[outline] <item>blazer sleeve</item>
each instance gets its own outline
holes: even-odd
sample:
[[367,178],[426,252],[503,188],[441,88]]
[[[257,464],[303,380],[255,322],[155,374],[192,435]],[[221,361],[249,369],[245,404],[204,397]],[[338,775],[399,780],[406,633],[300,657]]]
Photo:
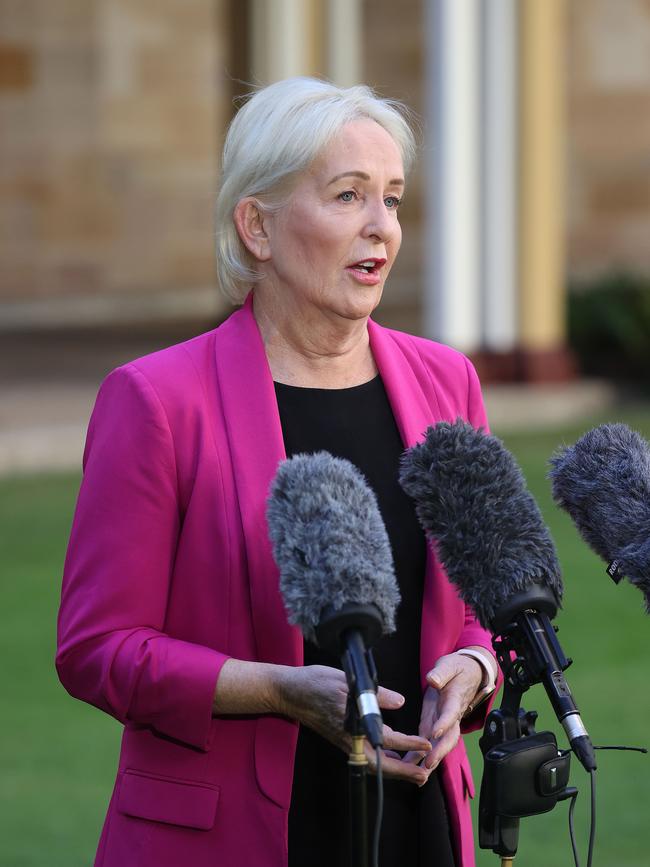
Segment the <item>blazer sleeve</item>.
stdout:
[[211,708],[218,674],[227,657],[215,650],[165,635],[166,605],[180,526],[180,515],[174,445],[166,414],[151,384],[135,366],[128,365],[113,372],[101,387],[89,426],[84,461],[84,472],[66,559],[58,626],[57,670],[62,683],[72,695],[94,705],[122,721],[151,727],[160,733],[201,749],[208,749],[211,727]]

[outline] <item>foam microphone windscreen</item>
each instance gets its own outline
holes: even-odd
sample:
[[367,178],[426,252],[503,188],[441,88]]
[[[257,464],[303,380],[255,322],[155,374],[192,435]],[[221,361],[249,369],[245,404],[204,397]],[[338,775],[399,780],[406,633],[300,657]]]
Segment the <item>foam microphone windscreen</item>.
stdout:
[[347,604],[376,605],[381,619],[382,632],[389,633],[395,630],[395,612],[399,599],[390,544],[374,493],[359,470],[347,460],[336,458],[326,451],[313,454],[298,454],[281,463],[272,485],[267,508],[267,520],[275,559],[280,571],[280,587],[290,623],[298,626],[306,638],[315,641],[315,629],[325,608],[340,610]]
[[551,589],[559,605],[563,590],[558,560],[553,542],[514,458],[500,440],[459,419],[455,423],[441,422],[426,431],[424,441],[408,450],[403,457],[400,481],[405,491],[415,500],[417,514],[451,580],[464,602],[471,606],[484,627],[490,628],[496,613],[516,593],[527,589],[533,584],[541,584]]
[[624,575],[644,593],[647,613],[650,613],[650,448],[647,441],[625,424],[603,424],[583,435],[574,445],[559,449],[550,460],[551,468],[549,473],[555,502],[569,514],[585,541],[604,560],[615,565],[615,572]]

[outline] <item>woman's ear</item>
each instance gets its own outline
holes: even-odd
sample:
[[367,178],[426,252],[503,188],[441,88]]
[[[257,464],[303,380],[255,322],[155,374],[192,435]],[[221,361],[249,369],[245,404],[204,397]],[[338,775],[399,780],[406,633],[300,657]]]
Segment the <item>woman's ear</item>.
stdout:
[[263,210],[258,200],[253,197],[245,197],[239,201],[235,207],[233,216],[235,225],[241,241],[254,258],[260,261],[269,261],[270,254],[269,238],[267,232],[268,213]]

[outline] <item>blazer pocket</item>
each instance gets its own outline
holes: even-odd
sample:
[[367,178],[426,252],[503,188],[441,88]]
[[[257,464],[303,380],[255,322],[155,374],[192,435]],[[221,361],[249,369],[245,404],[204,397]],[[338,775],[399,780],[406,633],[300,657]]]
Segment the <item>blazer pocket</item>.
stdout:
[[464,791],[472,800],[475,796],[475,786],[471,769],[471,765],[466,754],[461,762],[461,773],[464,785]]
[[128,769],[123,772],[118,799],[118,811],[129,816],[201,830],[210,830],[214,825],[219,797],[219,788],[208,784],[167,778]]

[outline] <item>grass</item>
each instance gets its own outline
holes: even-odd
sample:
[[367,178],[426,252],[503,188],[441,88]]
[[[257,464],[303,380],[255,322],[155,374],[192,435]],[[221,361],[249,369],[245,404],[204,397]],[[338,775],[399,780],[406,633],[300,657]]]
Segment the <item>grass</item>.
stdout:
[[[556,543],[561,562],[565,586],[563,609],[555,620],[563,650],[576,661],[567,672],[567,678],[594,743],[603,745],[624,744],[650,747],[650,691],[647,687],[648,648],[642,595],[626,581],[616,587],[605,573],[605,566],[581,540],[570,519],[553,504],[546,474],[546,459],[560,445],[573,443],[583,431],[605,419],[598,419],[572,429],[502,436],[506,445],[516,455]],[[599,752],[597,779],[597,835],[593,866],[648,867],[648,845],[647,808],[650,798],[650,757],[637,753]],[[568,833],[568,803],[560,803],[551,813],[521,820],[517,863],[531,867],[573,864]],[[586,864],[589,812],[589,777],[576,760],[572,759],[571,784],[580,790],[576,815],[578,846],[582,866]],[[551,729],[557,733],[560,746],[567,746],[563,731],[555,719],[542,686],[537,685],[524,696],[523,707],[540,711],[537,730]],[[650,439],[650,416],[646,409],[619,414],[619,418]],[[467,740],[476,780],[480,779],[482,765],[477,736]],[[499,864],[499,859],[490,851],[477,851],[477,867]],[[476,818],[479,798],[473,803]]]
[[116,765],[120,725],[90,707],[71,700],[59,684],[53,667],[56,621],[62,566],[79,479],[74,474],[7,479],[0,481],[0,560],[2,564],[0,650],[3,672],[0,802],[0,863],[5,867],[74,867],[91,864]]
[[[68,698],[54,673],[55,622],[63,560],[79,479],[75,474],[0,479],[0,560],[2,567],[0,618],[0,650],[3,671],[0,800],[0,863],[5,867],[79,867],[91,864],[115,772],[120,733],[119,725],[94,709]],[[553,506],[544,472],[547,458],[561,442],[572,443],[591,423],[573,429],[505,436],[506,445],[515,453],[557,542],[566,586],[563,612],[557,618],[563,650],[576,659],[567,676],[595,743],[649,745],[650,691],[647,686],[648,651],[641,594],[626,583],[616,588],[605,574],[603,565],[581,541],[568,518]],[[631,753],[600,753],[598,777],[598,831],[594,866],[645,867],[648,863],[647,805],[650,801],[650,757]],[[567,804],[560,804],[551,814],[522,820],[518,861],[523,867],[572,865],[567,828]],[[576,822],[580,852],[585,854],[588,829],[588,777],[574,761],[570,780],[580,791]],[[565,743],[542,688],[537,686],[525,697],[524,707],[540,711],[538,730],[551,727]],[[650,438],[650,413],[642,410],[618,416]],[[475,735],[467,739],[476,778],[480,778],[482,764]],[[478,867],[500,864],[496,855],[478,851]]]

